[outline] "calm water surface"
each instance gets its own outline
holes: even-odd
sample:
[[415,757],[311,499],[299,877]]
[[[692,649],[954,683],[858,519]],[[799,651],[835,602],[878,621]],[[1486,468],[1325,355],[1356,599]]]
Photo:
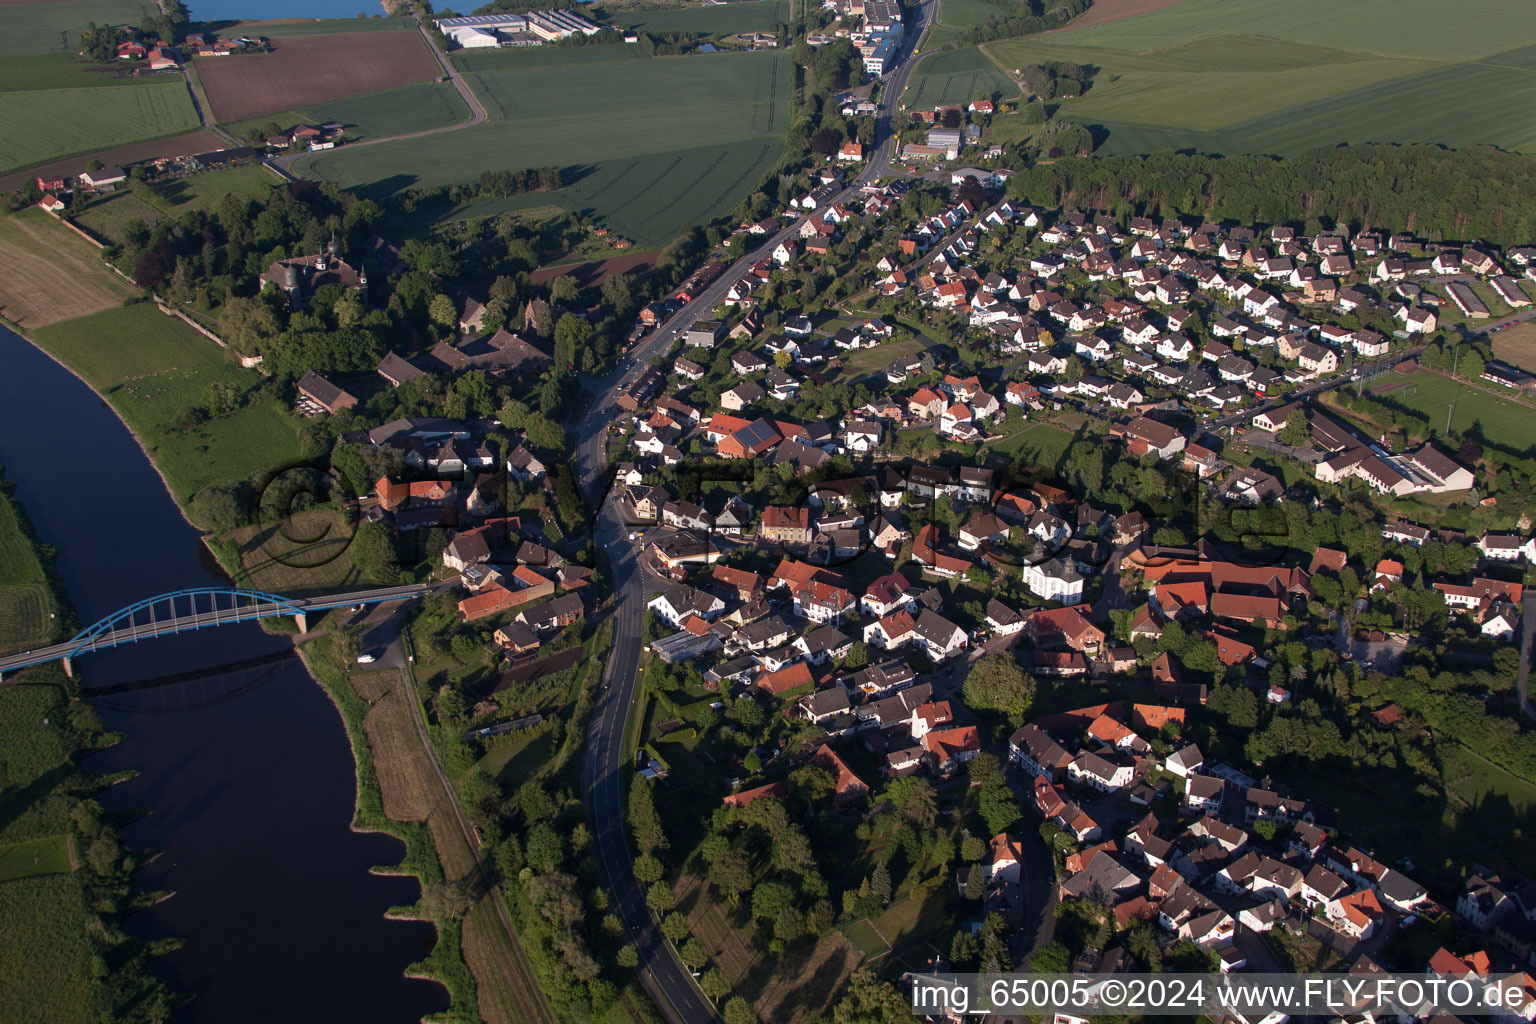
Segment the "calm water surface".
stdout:
[[[124,742],[86,763],[95,772],[136,769],[138,777],[103,794],[107,807],[148,812],[123,831],[126,845],[163,851],[137,877],[145,890],[174,890],[175,896],[131,918],[128,927],[139,937],[181,936],[186,946],[155,963],[173,989],[195,995],[179,1012],[178,1021],[224,1024],[361,1021],[407,1024],[448,1005],[440,985],[402,977],[403,967],[427,954],[436,936],[430,924],[385,920],[387,908],[415,901],[415,879],[371,875],[370,866],[399,863],[404,847],[391,837],[350,832],[356,778],[347,737],[334,707],[292,654],[252,668],[223,668],[286,650],[287,644],[250,623],[160,639],[83,657],[76,668],[86,689],[177,675],[190,679],[94,699],[109,728],[125,734]],[[178,589],[226,582],[121,422],[88,388],[18,336],[0,327],[0,460],[44,542],[58,548],[58,566],[81,621],[91,623],[139,599]]]

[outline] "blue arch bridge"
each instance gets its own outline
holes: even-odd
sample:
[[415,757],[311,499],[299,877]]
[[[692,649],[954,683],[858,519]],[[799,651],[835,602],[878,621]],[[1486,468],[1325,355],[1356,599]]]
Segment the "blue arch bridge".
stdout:
[[73,660],[82,654],[155,637],[272,617],[293,616],[301,634],[307,631],[307,613],[343,607],[392,602],[420,596],[429,589],[421,584],[295,598],[248,589],[224,587],[189,588],[147,598],[117,611],[86,628],[65,642],[0,658],[0,674],[51,661],[61,661],[67,674],[73,676]]

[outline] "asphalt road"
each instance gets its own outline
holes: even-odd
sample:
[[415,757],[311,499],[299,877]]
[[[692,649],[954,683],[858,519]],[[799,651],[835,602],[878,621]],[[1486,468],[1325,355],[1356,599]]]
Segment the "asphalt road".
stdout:
[[[658,585],[638,565],[637,551],[611,502],[606,501],[608,480],[604,448],[607,426],[623,414],[616,402],[623,386],[652,356],[664,354],[684,329],[708,314],[752,263],[764,257],[780,240],[797,235],[798,222],[771,237],[735,265],[654,333],[637,344],[609,376],[585,381],[594,396],[587,414],[576,426],[577,445],[573,464],[585,491],[599,511],[594,527],[597,543],[607,552],[614,589],[614,636],[601,691],[589,727],[583,783],[596,837],[596,849],[613,891],[617,911],[640,955],[639,978],[672,1024],[710,1024],[718,1019],[716,1012],[659,931],[656,919],[645,903],[643,886],[635,876],[625,827],[623,779],[633,769],[624,753],[624,735],[636,692],[643,617],[649,592]],[[913,65],[912,51],[936,13],[937,0],[930,0],[920,7],[900,65],[886,76],[879,122],[882,137],[862,172],[833,201],[839,201],[888,172],[893,146],[888,124],[892,105],[903,93]]]

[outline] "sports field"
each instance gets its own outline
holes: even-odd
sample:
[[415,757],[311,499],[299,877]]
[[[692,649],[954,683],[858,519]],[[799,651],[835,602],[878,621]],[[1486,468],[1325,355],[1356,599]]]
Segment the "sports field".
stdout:
[[747,0],[740,2],[701,7],[689,7],[651,11],[618,11],[610,21],[614,26],[650,32],[684,31],[708,35],[723,36],[747,32],[773,32],[788,17],[784,0]]
[[79,32],[89,24],[140,24],[155,5],[147,0],[56,0],[56,2],[8,3],[0,7],[0,56],[44,52],[72,52],[79,46]]
[[274,52],[201,62],[197,73],[218,121],[238,121],[271,113],[359,96],[437,77],[442,70],[419,32],[361,32],[284,37],[274,42]]
[[707,220],[729,210],[779,159],[790,106],[790,61],[787,55],[765,51],[680,58],[648,59],[623,45],[528,53],[498,53],[462,59],[471,86],[481,98],[492,120],[453,133],[310,154],[294,162],[293,172],[369,193],[471,180],[487,169],[550,165],[562,167],[570,184],[557,193],[531,194],[477,206],[466,218],[551,203],[601,216],[613,231],[646,247],[666,243],[685,224]]
[[907,109],[928,109],[943,105],[963,105],[979,97],[1009,99],[1018,98],[1020,91],[1010,78],[977,47],[935,53],[923,58],[914,71],[901,102]]
[[200,125],[183,78],[175,76],[142,80],[144,84],[122,85],[109,88],[87,87],[0,93],[0,123],[7,128],[0,136],[0,171],[9,171],[76,154],[83,154],[137,141],[186,132]]
[[1422,370],[1410,376],[1387,374],[1371,390],[1384,392],[1383,397],[1424,413],[1435,431],[1445,431],[1447,412],[1451,413],[1451,431],[1460,433],[1479,422],[1484,436],[1492,442],[1521,450],[1536,442],[1536,408],[1503,396],[1497,386],[1477,386],[1435,373]]
[[137,291],[133,285],[103,266],[99,250],[45,212],[35,207],[0,218],[0,315],[26,329],[40,327],[118,306]]
[[1522,152],[1536,147],[1536,8],[1515,0],[1478,0],[1452,7],[1426,0],[1401,0],[1385,18],[1379,3],[1362,0],[1304,0],[1279,7],[1259,0],[1184,0],[1115,21],[987,45],[986,50],[1006,69],[1057,59],[1093,65],[1099,70],[1085,96],[1060,102],[1057,116],[1097,127],[1100,155],[1182,148],[1221,153],[1259,152],[1286,155],[1340,143],[1436,143],[1456,147],[1487,143]]
[[1496,358],[1528,372],[1536,373],[1536,323],[1525,322],[1505,328],[1491,335],[1492,351]]
[[261,116],[223,126],[240,138],[251,128],[260,128],[273,120],[285,128],[297,123],[321,124],[334,122],[345,126],[347,143],[424,131],[447,126],[470,119],[470,111],[455,88],[450,83],[422,82],[374,93]]

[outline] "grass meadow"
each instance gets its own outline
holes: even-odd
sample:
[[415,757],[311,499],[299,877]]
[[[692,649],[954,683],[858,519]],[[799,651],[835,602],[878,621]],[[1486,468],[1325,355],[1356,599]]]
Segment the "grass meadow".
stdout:
[[0,33],[0,56],[49,52],[73,52],[79,47],[79,32],[92,22],[99,24],[140,24],[155,5],[149,0],[54,0],[54,2],[19,3],[5,4],[2,18],[4,29]]
[[127,227],[136,220],[141,221],[147,226],[152,226],[163,217],[162,211],[150,203],[135,190],[123,189],[94,202],[77,213],[72,213],[72,220],[102,240],[121,244],[124,240]]
[[1168,149],[1285,155],[1342,143],[1426,143],[1460,147],[1486,143],[1521,152],[1536,148],[1536,10],[1514,0],[1479,0],[1452,8],[1426,0],[1403,0],[1386,20],[1372,3],[1311,0],[1276,7],[1254,0],[1185,0],[1128,18],[1039,37],[992,42],[985,49],[1005,69],[1057,59],[1093,66],[1099,70],[1086,94],[1057,104],[1057,116],[1095,127],[1100,155],[1120,155]]
[[936,106],[966,104],[979,96],[1000,97],[1005,100],[1018,97],[1019,89],[1008,76],[977,47],[934,53],[923,58],[915,70],[901,99],[902,105],[909,109],[930,109]]
[[450,139],[428,136],[308,155],[295,163],[294,172],[371,194],[472,180],[485,169],[550,164],[564,168],[570,185],[556,193],[518,196],[454,212],[458,220],[551,203],[603,217],[610,229],[647,247],[669,241],[681,226],[712,218],[729,210],[779,159],[790,106],[790,62],[786,55],[766,51],[681,58],[645,58],[630,46],[606,46],[576,49],[476,54],[458,60],[491,116],[490,122],[455,132]]
[[954,29],[966,29],[981,25],[994,17],[1007,17],[1012,15],[1013,9],[989,0],[941,0],[936,25]]
[[741,2],[701,7],[689,7],[649,11],[618,11],[611,22],[617,27],[649,32],[685,31],[708,35],[725,36],[748,32],[773,33],[788,18],[785,0],[748,0]]
[[448,126],[470,119],[470,111],[454,87],[448,83],[417,83],[353,98],[338,100],[228,124],[223,127],[241,138],[247,130],[275,122],[285,128],[297,123],[338,123],[346,126],[346,137],[349,143],[417,132]]
[[8,128],[0,138],[0,171],[9,171],[76,154],[84,154],[114,146],[186,132],[200,125],[184,80],[179,76],[167,76],[109,88],[87,87],[36,90],[0,93],[0,122]]
[[41,875],[66,873],[72,870],[69,837],[65,835],[56,835],[38,839],[0,845],[0,883]]
[[200,405],[210,385],[229,382],[244,391],[260,382],[259,375],[228,360],[223,351],[176,319],[163,315],[151,303],[140,304],[68,321],[30,332],[34,341],[73,369],[106,399],[144,443],[180,503],[208,485],[250,480],[269,470],[291,464],[297,455],[300,421],[275,403],[251,406],[187,429],[176,429],[172,424],[183,408]]
[[191,209],[211,210],[217,208],[225,197],[230,194],[253,197],[263,195],[271,188],[281,183],[274,173],[261,165],[248,165],[206,172],[156,183],[147,187],[149,202],[166,214],[177,216]]

